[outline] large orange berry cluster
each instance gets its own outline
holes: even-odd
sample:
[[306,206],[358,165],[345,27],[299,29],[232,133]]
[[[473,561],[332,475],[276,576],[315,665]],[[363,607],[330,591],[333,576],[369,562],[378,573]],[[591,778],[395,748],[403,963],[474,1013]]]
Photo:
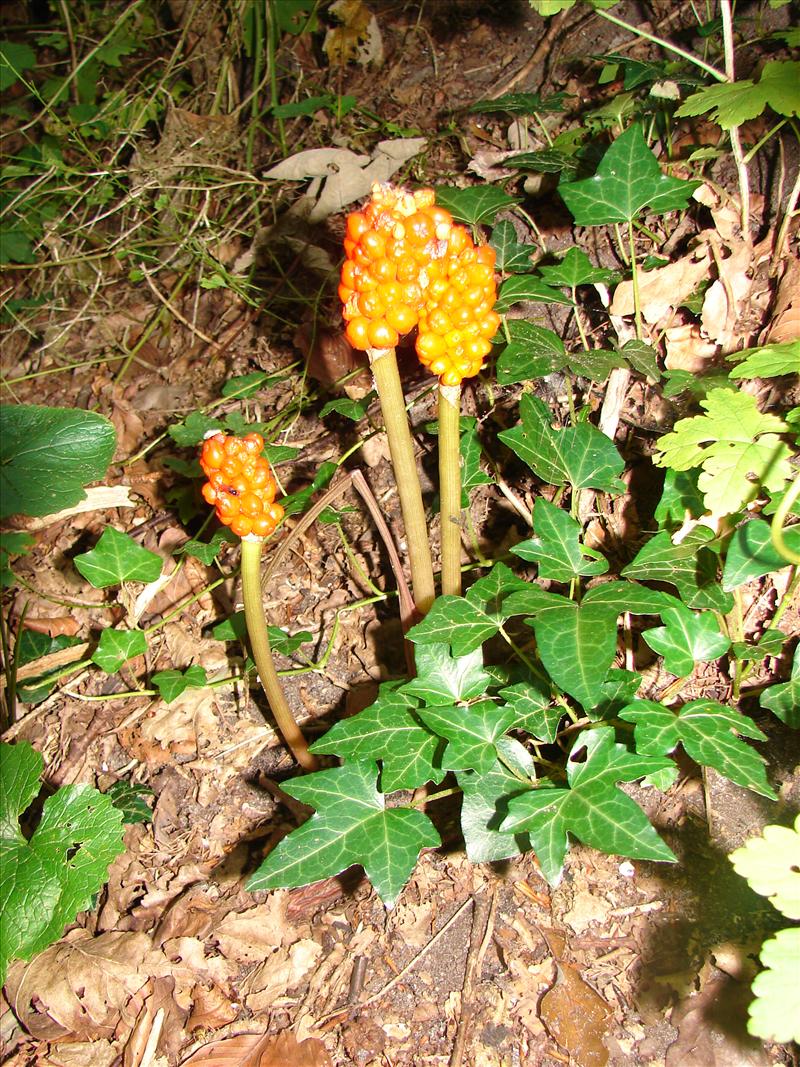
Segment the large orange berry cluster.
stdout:
[[490,347],[489,342],[501,322],[493,309],[496,297],[493,250],[475,247],[466,228],[455,224],[449,212],[435,204],[433,189],[423,189],[411,193],[387,184],[375,184],[367,207],[349,215],[344,245],[346,255],[339,288],[348,339],[356,350],[394,348],[402,335],[418,326],[417,353],[444,384],[458,384],[463,377],[477,374]]
[[242,438],[217,433],[205,440],[201,451],[200,464],[208,480],[202,487],[203,495],[208,504],[214,505],[218,519],[239,536],[267,537],[273,532],[283,516],[284,510],[275,500],[277,485],[267,460],[261,454],[265,443],[260,434],[253,432]]

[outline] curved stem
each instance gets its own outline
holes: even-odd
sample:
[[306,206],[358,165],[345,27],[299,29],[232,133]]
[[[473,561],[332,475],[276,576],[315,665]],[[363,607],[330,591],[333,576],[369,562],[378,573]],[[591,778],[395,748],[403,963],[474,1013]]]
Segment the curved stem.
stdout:
[[388,439],[406,533],[414,599],[417,610],[423,615],[429,611],[435,597],[435,591],[429,539],[419,478],[394,349],[369,349],[368,353]]
[[461,596],[461,529],[460,524],[461,504],[460,435],[460,409],[461,385],[449,386],[440,384],[438,403],[440,505],[441,525],[441,568],[442,594]]
[[309,771],[317,770],[319,766],[318,760],[309,752],[307,743],[287,702],[276,671],[268,638],[267,624],[261,592],[260,571],[263,538],[242,538],[241,570],[245,616],[250,643],[260,680],[277,725],[283,737],[299,764]]
[[770,530],[772,544],[781,557],[789,563],[796,565],[800,563],[800,555],[789,548],[784,537],[784,524],[795,502],[800,495],[800,472],[799,470],[792,484],[785,494],[774,514]]
[[[743,239],[749,244],[751,240],[750,229],[750,207],[749,176],[739,133],[739,126],[731,126],[729,133],[738,178],[740,197],[740,222]],[[722,25],[726,76],[731,83],[735,81],[735,75],[733,35],[733,18],[731,0],[721,0],[720,10]]]
[[671,43],[621,19],[607,11],[595,8],[595,13],[607,20],[641,38],[646,39],[673,53],[678,55],[706,72],[717,80],[723,82],[727,80],[724,74],[695,55]]

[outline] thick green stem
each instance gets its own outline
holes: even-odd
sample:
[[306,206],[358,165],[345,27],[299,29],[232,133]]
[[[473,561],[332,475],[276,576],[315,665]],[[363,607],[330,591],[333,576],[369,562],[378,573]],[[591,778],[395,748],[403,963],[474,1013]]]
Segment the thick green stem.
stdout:
[[394,349],[369,349],[368,353],[378,394],[392,458],[407,540],[414,600],[417,609],[423,616],[429,611],[435,597],[435,590],[429,538],[414,451]]
[[460,413],[461,385],[440,385],[438,404],[440,505],[441,525],[441,568],[442,594],[461,596],[461,524]]
[[270,647],[261,591],[260,567],[263,538],[242,538],[241,570],[245,616],[250,644],[259,677],[278,728],[298,763],[308,771],[318,770],[318,760],[309,752],[307,743],[286,700],[274,663]]

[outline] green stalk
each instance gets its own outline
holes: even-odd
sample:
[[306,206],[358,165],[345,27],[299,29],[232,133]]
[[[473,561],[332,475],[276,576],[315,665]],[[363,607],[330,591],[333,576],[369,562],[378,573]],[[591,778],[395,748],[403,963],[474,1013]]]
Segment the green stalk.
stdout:
[[318,770],[318,760],[308,750],[307,743],[287,702],[277,674],[270,647],[261,591],[260,567],[263,538],[247,537],[242,539],[241,568],[245,617],[250,644],[259,677],[277,725],[284,739],[298,763],[308,771]]
[[632,273],[632,282],[635,316],[635,328],[637,340],[642,340],[641,315],[641,309],[638,268],[637,264],[635,247],[633,226],[630,223],[628,229],[630,262]]
[[422,616],[427,613],[435,598],[435,591],[429,539],[412,439],[406,414],[403,394],[394,349],[369,349],[368,354],[381,407],[392,459],[406,534],[414,600],[417,609]]
[[440,505],[441,525],[441,571],[442,591],[444,595],[461,595],[461,481],[460,458],[460,411],[461,385],[439,385],[438,404]]
[[800,494],[800,472],[799,470],[792,484],[785,494],[774,514],[770,529],[772,545],[782,558],[793,565],[800,565],[800,555],[789,548],[783,536],[784,526],[794,504]]

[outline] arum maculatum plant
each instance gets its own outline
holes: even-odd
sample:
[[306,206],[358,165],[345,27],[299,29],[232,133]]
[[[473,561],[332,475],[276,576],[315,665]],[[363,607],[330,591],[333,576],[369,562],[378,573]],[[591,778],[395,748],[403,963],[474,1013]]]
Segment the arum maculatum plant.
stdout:
[[344,246],[346,255],[339,290],[349,343],[368,354],[384,417],[407,536],[415,602],[421,615],[428,611],[435,596],[433,572],[422,498],[395,354],[401,336],[417,329],[416,350],[420,359],[439,379],[439,457],[442,553],[442,592],[458,595],[461,591],[460,538],[461,485],[459,443],[460,381],[479,372],[501,320],[493,308],[495,300],[494,251],[487,246],[476,248],[466,228],[455,224],[449,212],[435,204],[433,190],[406,191],[387,184],[375,184],[369,204],[348,216]]
[[261,683],[280,732],[299,764],[307,770],[316,770],[320,764],[312,754],[288,704],[277,674],[270,646],[261,590],[261,558],[264,541],[272,534],[283,517],[284,509],[275,499],[277,486],[268,462],[263,456],[264,440],[257,432],[241,437],[229,436],[216,432],[207,437],[201,449],[200,464],[208,480],[201,489],[205,500],[215,507],[218,520],[242,538],[241,569],[245,619],[252,652]]

